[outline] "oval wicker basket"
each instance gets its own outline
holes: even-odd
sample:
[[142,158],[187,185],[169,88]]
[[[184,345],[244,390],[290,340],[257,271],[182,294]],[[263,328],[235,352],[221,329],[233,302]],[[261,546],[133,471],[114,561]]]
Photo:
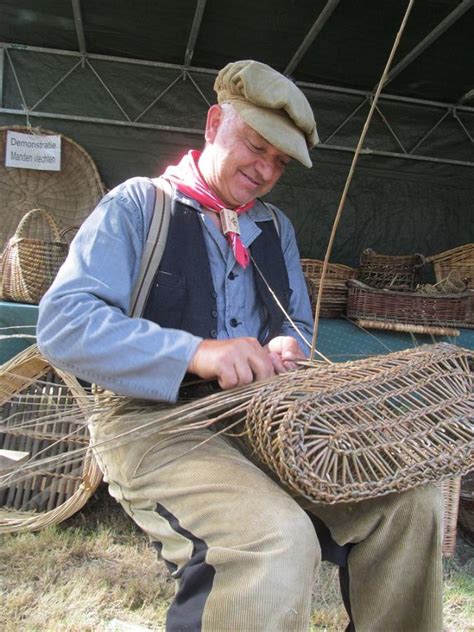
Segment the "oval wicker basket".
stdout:
[[[2,474],[0,490],[0,533],[38,530],[49,525],[56,524],[69,517],[81,508],[97,488],[103,477],[89,448],[87,420],[92,398],[74,377],[57,369],[53,369],[34,344],[0,367],[0,403],[2,410],[1,442],[3,449],[30,453],[30,459],[17,469]],[[49,457],[50,461],[46,466],[44,459]]]
[[260,388],[247,407],[245,426],[249,444],[260,460],[274,472],[282,482],[297,493],[314,502],[353,502],[459,476],[474,466],[474,436],[472,420],[474,401],[468,358],[473,356],[471,351],[441,343],[351,362],[313,368],[284,375],[284,380],[275,380]]
[[[61,134],[61,171],[44,171],[6,167],[4,161],[7,131],[12,130],[24,133],[32,133],[28,127],[20,126],[0,127],[0,215],[2,219],[0,226],[0,252],[4,248],[7,241],[13,234],[22,217],[31,209],[39,207],[49,211],[60,226],[80,224],[91,212],[105,192],[105,188],[100,178],[96,165],[88,153],[78,144],[71,139]],[[46,135],[58,133],[50,130],[37,128],[35,132]]]

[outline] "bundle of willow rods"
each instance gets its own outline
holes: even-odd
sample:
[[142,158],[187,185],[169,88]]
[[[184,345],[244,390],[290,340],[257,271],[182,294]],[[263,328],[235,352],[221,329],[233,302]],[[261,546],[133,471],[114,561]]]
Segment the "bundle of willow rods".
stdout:
[[[469,366],[473,352],[445,343],[441,343],[351,362],[331,365],[315,364],[244,387],[173,405],[106,395],[77,409],[77,421],[84,424],[84,409],[117,430],[96,448],[104,450],[139,437],[153,435],[158,430],[172,434],[208,427],[219,428],[219,432],[241,432],[261,463],[270,468],[284,485],[310,500],[327,503],[354,502],[462,475],[474,467],[474,451],[472,375]],[[56,461],[78,460],[87,452],[85,446],[65,455],[52,455],[37,462],[36,467],[53,468]],[[3,479],[5,484],[34,476],[34,461]],[[126,417],[129,430],[120,433],[120,415]]]

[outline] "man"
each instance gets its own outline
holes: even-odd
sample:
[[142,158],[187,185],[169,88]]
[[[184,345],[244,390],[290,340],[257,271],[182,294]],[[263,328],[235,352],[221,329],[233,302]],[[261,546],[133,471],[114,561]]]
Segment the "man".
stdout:
[[[86,221],[72,244],[70,255],[40,307],[37,338],[42,352],[56,365],[120,394],[154,400],[175,401],[185,373],[216,380],[223,389],[244,385],[292,369],[296,360],[304,357],[304,343],[275,304],[256,269],[260,269],[304,337],[311,339],[311,314],[293,229],[279,209],[274,214],[258,198],[272,190],[291,158],[311,167],[309,150],[318,140],[312,110],[302,92],[290,81],[263,63],[243,61],[227,65],[218,75],[215,86],[219,102],[208,110],[203,153],[192,151],[177,166],[166,169],[165,176],[173,185],[171,222],[166,247],[141,319],[127,316],[154,205],[155,187],[152,179],[134,178],[110,192]],[[98,454],[111,493],[150,537],[177,581],[177,592],[168,614],[167,631],[307,632],[309,623],[312,587],[321,557],[320,544],[308,512],[348,553],[343,585],[352,628],[360,632],[435,632],[441,629],[440,495],[431,487],[353,504],[315,505],[294,497],[254,463],[234,439],[201,430],[172,436],[161,433],[157,422],[156,434],[145,439],[135,438]],[[94,438],[99,444],[133,427],[125,414],[94,426]]]

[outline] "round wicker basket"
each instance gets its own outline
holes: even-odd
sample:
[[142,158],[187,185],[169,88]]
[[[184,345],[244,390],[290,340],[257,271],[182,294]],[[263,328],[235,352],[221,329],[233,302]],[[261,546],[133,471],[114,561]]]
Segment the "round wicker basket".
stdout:
[[0,403],[3,421],[0,434],[1,445],[4,450],[29,453],[28,461],[18,467],[2,472],[0,490],[0,533],[38,530],[46,526],[59,523],[79,510],[95,491],[102,479],[102,475],[89,447],[90,440],[87,423],[88,412],[91,404],[91,397],[73,376],[51,367],[34,344],[0,367]]
[[[0,127],[0,215],[2,219],[0,226],[0,252],[4,247],[6,242],[14,233],[22,217],[31,209],[39,207],[48,210],[61,227],[80,224],[90,213],[105,192],[105,188],[102,183],[94,161],[82,147],[68,137],[60,134],[62,141],[60,171],[44,171],[6,167],[4,162],[7,131],[14,130],[23,133],[30,133],[29,128],[21,126]],[[39,128],[34,131],[45,135],[58,133]]]

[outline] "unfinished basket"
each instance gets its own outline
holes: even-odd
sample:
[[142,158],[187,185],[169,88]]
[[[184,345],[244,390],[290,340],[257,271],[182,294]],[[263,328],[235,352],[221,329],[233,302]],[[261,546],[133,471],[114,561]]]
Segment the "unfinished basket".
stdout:
[[432,263],[435,273],[436,281],[440,282],[448,278],[454,278],[462,280],[467,280],[468,286],[474,290],[474,244],[470,243],[427,257],[427,261]]
[[460,495],[461,481],[461,477],[444,480],[440,485],[443,501],[443,531],[442,552],[445,557],[450,557],[454,554],[456,546],[457,526]]
[[247,408],[246,433],[249,443],[261,461],[277,474],[281,481],[299,494],[313,501],[330,503],[358,501],[458,476],[474,466],[474,451],[472,375],[467,361],[473,352],[447,344],[437,344],[357,361],[314,368],[291,373],[262,387],[252,398]]
[[[13,236],[8,242],[0,260],[0,298],[5,300],[31,304],[38,304],[41,298],[52,283],[68,252],[68,243],[62,238],[59,228],[51,215],[43,209],[32,209],[22,218]],[[30,224],[38,218],[43,219],[49,227],[50,235],[48,239],[40,239],[30,236],[31,231]]]
[[0,252],[4,247],[7,241],[13,234],[22,217],[31,209],[39,207],[49,211],[59,225],[78,225],[88,216],[105,192],[105,188],[102,183],[95,164],[90,155],[78,144],[68,137],[46,129],[35,128],[35,134],[55,134],[61,136],[61,171],[42,171],[30,169],[9,168],[5,166],[5,154],[7,131],[12,130],[24,133],[31,133],[31,129],[24,126],[0,127],[0,215],[2,219],[0,226]]
[[3,421],[0,430],[1,444],[4,454],[27,453],[28,460],[18,467],[2,472],[0,491],[0,532],[30,531],[61,522],[80,509],[93,493],[102,479],[102,475],[89,448],[89,435],[86,421],[91,400],[89,395],[72,376],[52,367],[40,354],[36,346],[31,346],[0,367],[0,403]]
[[375,253],[372,249],[365,249],[361,254],[357,278],[362,282],[372,287],[379,288],[387,288],[405,291],[414,290],[416,286],[421,280],[425,259],[423,255],[418,254],[399,256],[394,256]]
[[358,280],[349,280],[348,285],[348,293],[347,316],[352,319],[364,321],[367,327],[368,321],[372,321],[374,327],[379,323],[419,326],[423,327],[466,328],[474,328],[474,292],[470,290],[456,294],[429,294],[414,292],[395,291],[370,287]]
[[[325,275],[320,313],[320,316],[324,318],[339,318],[345,315],[347,300],[347,292],[346,281],[356,276],[356,270],[346,265],[334,263],[329,263]],[[319,289],[323,266],[323,261],[315,259],[302,258],[301,261],[302,269],[307,283],[308,291],[312,307],[314,314]]]

